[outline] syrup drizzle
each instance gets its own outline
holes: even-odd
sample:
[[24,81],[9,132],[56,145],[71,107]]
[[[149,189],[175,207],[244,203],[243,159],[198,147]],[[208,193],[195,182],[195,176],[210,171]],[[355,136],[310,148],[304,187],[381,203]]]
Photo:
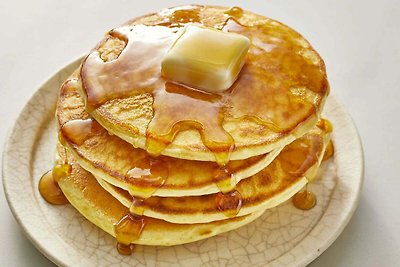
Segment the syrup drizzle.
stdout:
[[130,179],[130,183],[131,188],[129,192],[132,197],[132,201],[129,209],[129,213],[122,218],[119,222],[114,225],[114,229],[117,241],[117,249],[120,254],[129,255],[133,252],[134,247],[131,243],[139,238],[146,224],[146,220],[143,215],[145,210],[145,200],[153,195],[156,190],[164,184],[169,174],[167,163],[161,159],[149,157],[146,157],[135,162],[134,167],[127,172],[127,179]]
[[[327,133],[331,133],[333,131],[333,127],[330,121],[325,119],[320,119],[317,124],[317,126],[325,132]],[[323,157],[323,161],[329,160],[334,154],[334,148],[332,140],[330,140],[325,150]]]
[[146,224],[146,219],[143,215],[145,210],[144,205],[145,199],[132,196],[132,200],[131,204],[129,208],[129,213],[123,217],[114,225],[114,229],[115,235],[117,242],[117,249],[120,254],[125,255],[131,255],[135,246],[131,243],[140,238],[142,232]]
[[231,191],[236,186],[232,172],[227,166],[222,166],[216,170],[214,175],[214,179],[216,183],[216,184],[222,193],[227,193]]
[[165,182],[169,175],[169,169],[167,164],[163,159],[148,157],[135,161],[133,164],[134,167],[127,172],[126,178],[131,186],[129,193],[133,196],[140,197],[145,199],[151,197],[157,189],[161,187]]
[[61,139],[67,139],[71,142],[77,145],[82,145],[90,137],[96,134],[101,127],[98,123],[93,121],[93,119],[77,119],[75,120],[71,120],[62,125],[60,132]]
[[200,23],[201,21],[200,15],[200,11],[198,6],[190,5],[186,6],[182,6],[174,8],[166,9],[159,13],[162,18],[162,21],[155,24],[160,26],[175,27],[180,27],[188,23]]
[[283,172],[293,177],[304,176],[307,170],[315,164],[318,163],[324,143],[321,136],[312,134],[309,134],[297,139],[283,149],[279,155],[280,161],[279,161]]
[[193,23],[200,22],[200,17],[199,10],[196,6],[195,8],[189,6],[187,9],[177,8],[179,9],[174,9],[172,13],[168,16],[168,19],[171,24],[180,24]]
[[[197,129],[201,134],[203,143],[207,147],[214,153],[217,163],[221,165],[226,164],[229,160],[230,154],[234,147],[234,143],[232,138],[222,127],[222,104],[220,96],[201,92],[179,85],[168,82],[165,85],[165,90],[155,91],[153,107],[154,111],[154,116],[147,129],[147,149],[150,154],[159,155],[166,146],[171,143],[179,132],[192,128]],[[207,110],[207,113],[197,112],[200,110]]]
[[[146,132],[147,142],[146,147],[148,152],[155,156],[160,154],[174,139],[178,133],[191,128],[197,129],[205,146],[215,154],[217,163],[222,165],[226,164],[235,145],[233,139],[223,126],[228,121],[252,121],[261,127],[257,131],[278,137],[282,134],[286,134],[316,111],[317,106],[328,89],[324,66],[319,60],[318,56],[314,54],[315,61],[302,55],[310,49],[299,34],[276,22],[252,26],[241,25],[234,17],[240,17],[240,9],[234,8],[226,12],[230,16],[224,24],[223,30],[245,35],[251,39],[253,43],[247,56],[246,63],[237,80],[231,88],[222,94],[209,96],[194,89],[171,83],[163,79],[161,72],[161,62],[166,52],[180,33],[180,28],[186,23],[203,22],[198,7],[187,7],[182,9],[174,9],[165,14],[161,24],[154,26],[135,25],[118,28],[110,32],[110,38],[117,38],[125,41],[127,45],[117,59],[105,62],[101,59],[98,51],[94,50],[85,60],[82,66],[81,75],[89,109],[94,109],[111,99],[128,97],[139,94],[148,93],[153,96],[153,118],[150,122]],[[248,131],[248,126],[244,128],[242,134]],[[179,105],[174,101],[179,97]]]
[[293,196],[292,201],[293,205],[297,208],[303,210],[308,210],[313,208],[316,204],[316,198],[315,194],[309,191],[306,186],[305,190],[297,193]]
[[117,222],[114,226],[114,231],[116,236],[117,242],[117,248],[118,252],[124,255],[130,255],[133,251],[134,245],[131,243],[139,238],[145,226],[145,219],[143,216],[139,216],[129,213],[128,213]]
[[329,160],[334,154],[334,149],[333,142],[330,140],[327,146],[323,157],[323,161]]
[[39,191],[43,198],[49,203],[55,205],[63,205],[69,203],[59,186],[58,183],[61,179],[67,176],[71,173],[72,169],[71,165],[65,163],[63,164],[58,164],[53,167],[53,169],[47,172],[40,178],[39,185]]
[[290,174],[296,176],[300,176],[304,174],[311,166],[318,162],[321,152],[323,145],[323,141],[321,137],[317,135],[308,135],[307,138],[302,138],[300,142],[296,144],[301,147],[302,146],[307,147],[307,149],[302,149],[292,150],[296,153],[306,155],[302,157],[300,159],[304,159],[301,165],[297,167],[297,169],[287,172]]
[[[166,81],[161,76],[161,60],[178,35],[180,27],[187,23],[201,22],[201,17],[197,8],[175,9],[167,16],[167,20],[157,26],[135,26],[118,28],[110,32],[110,38],[122,39],[127,45],[116,60],[103,62],[98,51],[94,50],[84,61],[81,71],[83,86],[86,92],[88,111],[95,109],[111,99],[122,98],[145,93],[152,93],[154,115],[146,131],[147,142],[146,149],[152,155],[157,156],[171,143],[179,132],[193,128],[199,131],[204,145],[215,154],[217,162],[221,167],[216,175],[216,181],[222,192],[217,195],[216,200],[219,209],[229,217],[237,215],[242,205],[241,193],[232,189],[232,175],[225,166],[235,145],[233,139],[222,126],[226,119],[250,120],[265,126],[272,132],[286,133],[311,114],[328,87],[323,66],[310,62],[302,56],[303,46],[289,38],[302,38],[294,32],[274,31],[273,25],[253,26],[243,26],[234,18],[239,18],[244,14],[242,9],[235,7],[225,12],[231,17],[224,23],[223,30],[243,34],[254,40],[247,61],[238,79],[231,89],[221,95],[211,95]],[[143,205],[146,198],[152,195],[157,187],[162,186],[168,174],[163,173],[164,168],[158,168],[160,161],[148,159],[148,162],[136,162],[134,167],[127,174],[128,178],[150,185],[144,196],[135,196],[136,189],[129,190],[132,196],[132,204],[129,211],[114,227],[118,243],[117,247],[120,254],[131,254],[133,247],[132,242],[139,237],[145,225],[144,210]],[[93,130],[89,119],[75,124],[64,124],[61,130],[69,135],[72,142],[81,145]],[[74,137],[74,128],[78,128],[80,132]],[[250,86],[252,93],[247,92]],[[79,125],[85,127],[73,127]]]
[[237,18],[241,18],[243,16],[244,10],[239,7],[233,6],[235,7],[232,7],[224,13],[230,16],[231,17]]
[[216,199],[215,199],[217,207],[221,211],[228,217],[235,217],[239,212],[242,206],[242,197],[239,191],[235,190],[234,190],[227,193],[223,193],[221,192],[216,195]]
[[[129,180],[130,188],[129,192],[132,196],[132,201],[127,214],[121,218],[118,222],[114,224],[114,230],[117,241],[117,249],[120,254],[125,255],[130,255],[133,251],[134,247],[131,243],[139,238],[145,226],[144,207],[144,203],[145,199],[151,196],[157,189],[163,185],[168,177],[169,173],[167,164],[161,159],[148,157],[136,159],[133,163],[134,167],[127,172],[125,179]],[[60,133],[60,137],[71,142],[76,145],[83,145],[93,136],[100,135],[104,130],[97,122],[91,119],[77,119],[66,122],[61,128]]]
[[43,198],[49,203],[55,205],[63,205],[68,203],[68,201],[55,180],[54,180],[52,171],[51,170],[47,172],[40,178],[39,185],[39,191]]

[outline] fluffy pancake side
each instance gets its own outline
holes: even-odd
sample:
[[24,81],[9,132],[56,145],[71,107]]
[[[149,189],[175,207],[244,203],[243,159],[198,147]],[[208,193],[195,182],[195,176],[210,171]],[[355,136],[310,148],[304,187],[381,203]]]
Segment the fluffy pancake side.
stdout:
[[[60,187],[71,204],[88,220],[102,229],[106,232],[115,237],[114,226],[123,216],[129,213],[129,210],[100,186],[92,175],[75,163],[72,166],[72,170],[71,174],[60,179],[59,184]],[[238,228],[249,223],[262,215],[263,210],[248,215],[215,222],[199,224],[174,224],[162,220],[145,217],[145,226],[140,238],[133,242],[136,244],[164,246],[170,246],[192,242],[211,237],[218,234]],[[65,151],[59,145],[59,152],[61,155],[61,163],[65,158]]]
[[[314,130],[285,147],[275,160],[266,168],[257,174],[238,183],[235,189],[241,196],[241,207],[236,216],[241,216],[261,210],[272,208],[282,203],[287,200],[304,187],[307,183],[313,179],[316,174],[323,157],[325,149],[330,139],[330,132],[316,127]],[[227,218],[225,214],[216,203],[219,194],[210,194],[212,195],[179,197],[151,197],[145,200],[142,205],[144,209],[144,215],[150,217],[157,218],[176,223],[190,223],[209,222],[219,220],[223,220]],[[128,208],[132,202],[132,198],[128,192],[112,185],[99,178],[97,178],[101,186]]]
[[[135,162],[150,158],[146,151],[132,146],[116,136],[110,134],[96,122],[92,120],[90,134],[83,136],[84,140],[70,135],[76,135],[77,130],[71,134],[65,131],[67,123],[77,120],[85,120],[90,119],[89,115],[85,110],[85,106],[77,88],[78,82],[76,72],[61,86],[56,115],[60,130],[60,135],[64,144],[74,156],[81,166],[96,176],[118,187],[129,191],[140,197],[140,191],[151,190],[152,185],[143,184],[127,175],[128,171],[135,166]],[[161,156],[158,159],[164,162],[168,172],[168,176],[162,186],[154,186],[154,196],[179,196],[212,194],[220,191],[216,183],[215,174],[220,167],[214,162],[191,161]],[[265,155],[257,156],[244,160],[228,162],[227,167],[232,175],[232,186],[242,180],[255,174],[266,167],[278,155],[282,148],[279,148]]]

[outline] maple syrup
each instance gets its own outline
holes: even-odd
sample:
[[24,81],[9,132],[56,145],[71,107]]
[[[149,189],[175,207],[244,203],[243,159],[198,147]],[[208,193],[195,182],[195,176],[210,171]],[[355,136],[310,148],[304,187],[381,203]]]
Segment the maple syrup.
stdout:
[[307,188],[303,191],[297,193],[293,196],[292,201],[293,205],[297,208],[303,210],[308,210],[313,208],[316,204],[316,198],[315,194],[306,189],[308,188],[306,187]]
[[61,179],[69,175],[72,171],[72,166],[66,163],[62,164],[57,164],[53,167],[52,174],[54,181],[58,183],[60,180]]
[[139,238],[142,232],[145,225],[145,219],[143,216],[139,216],[129,213],[128,213],[119,220],[114,226],[114,230],[117,241],[117,248],[118,252],[122,254],[127,255],[131,254],[134,246],[130,244]]
[[[320,119],[317,124],[317,126],[325,132],[327,133],[331,133],[333,131],[333,127],[330,121],[325,119]],[[334,148],[332,140],[330,140],[325,150],[322,161],[325,161],[329,159],[333,156],[334,152]]]
[[320,154],[322,150],[324,144],[322,138],[318,135],[308,135],[296,140],[289,146],[285,147],[282,151],[280,156],[284,159],[281,162],[282,167],[285,172],[294,177],[303,176],[307,170],[319,161]]
[[126,178],[131,187],[129,192],[132,196],[136,196],[144,198],[148,198],[153,195],[154,192],[164,184],[169,175],[169,170],[168,166],[166,162],[160,158],[154,158],[147,156],[143,158],[134,162],[133,165],[134,167],[127,172]]
[[87,106],[89,110],[100,106],[110,99],[123,98],[140,94],[151,94],[153,98],[153,116],[146,131],[146,150],[156,157],[171,143],[179,132],[193,128],[198,130],[204,145],[214,154],[219,165],[223,166],[229,161],[230,155],[235,146],[234,140],[223,126],[225,122],[240,121],[251,121],[264,127],[263,133],[278,136],[287,134],[316,111],[318,106],[328,89],[324,65],[318,61],[313,61],[303,56],[304,52],[311,53],[300,35],[285,26],[275,22],[252,26],[242,25],[236,19],[242,12],[237,7],[226,12],[231,13],[221,30],[243,34],[253,41],[247,56],[246,62],[237,80],[230,89],[221,94],[216,95],[200,93],[196,88],[191,88],[166,81],[161,74],[161,62],[167,52],[180,33],[179,28],[190,22],[202,22],[198,7],[186,7],[181,9],[177,8],[164,15],[171,23],[159,24],[155,26],[145,25],[124,26],[110,31],[110,37],[125,41],[126,46],[117,59],[105,62],[101,58],[98,50],[93,50],[84,61],[81,70],[82,81],[87,100]]
[[233,175],[230,169],[226,166],[222,166],[216,170],[214,175],[214,179],[218,188],[219,188],[222,193],[226,193],[232,190],[235,186],[236,185],[234,179]]
[[323,161],[329,160],[334,154],[334,149],[333,142],[330,140],[325,150],[324,156],[323,157]]
[[235,7],[230,8],[229,10],[225,11],[225,14],[229,15],[229,16],[237,18],[241,18],[243,16],[244,10],[239,7],[233,6]]
[[126,245],[122,243],[119,243],[118,241],[117,246],[117,250],[119,254],[123,255],[128,256],[132,254],[134,249],[134,244],[130,244]]
[[77,145],[82,145],[88,138],[94,134],[99,130],[101,126],[96,122],[91,119],[77,119],[75,120],[71,120],[63,124],[60,131],[61,138],[66,139],[73,143]]
[[132,196],[132,200],[131,204],[129,208],[129,213],[120,219],[114,226],[114,230],[117,242],[117,249],[120,254],[125,255],[131,255],[135,246],[131,243],[139,238],[145,226],[146,222],[144,215],[143,217],[144,210],[144,206],[143,206],[145,199]]
[[129,209],[129,213],[122,218],[119,222],[114,225],[114,229],[117,241],[117,249],[120,254],[125,255],[130,255],[133,251],[134,245],[131,243],[139,238],[145,226],[146,221],[143,215],[145,210],[144,203],[147,198],[151,197],[156,190],[163,185],[169,174],[168,167],[164,161],[160,159],[149,157],[142,158],[134,163],[135,167],[128,171],[126,178],[130,180],[131,190],[128,191],[132,197],[132,201]]
[[176,9],[169,15],[169,19],[172,25],[173,23],[182,24],[200,22],[200,16],[198,8],[190,8],[186,9]]
[[242,197],[239,191],[235,190],[232,191],[227,193],[223,193],[221,192],[216,195],[216,199],[215,199],[217,207],[221,211],[228,217],[235,217],[239,212],[242,206]]
[[133,214],[138,216],[142,216],[144,213],[144,203],[145,199],[136,197],[132,197],[132,201],[130,206],[129,209],[130,214]]
[[322,130],[327,133],[331,133],[333,131],[333,127],[330,121],[326,119],[321,119],[317,122],[316,126],[320,128]]
[[51,170],[47,172],[40,178],[39,185],[39,191],[43,198],[49,203],[55,205],[63,205],[68,203],[67,199],[58,185],[54,178],[53,171]]

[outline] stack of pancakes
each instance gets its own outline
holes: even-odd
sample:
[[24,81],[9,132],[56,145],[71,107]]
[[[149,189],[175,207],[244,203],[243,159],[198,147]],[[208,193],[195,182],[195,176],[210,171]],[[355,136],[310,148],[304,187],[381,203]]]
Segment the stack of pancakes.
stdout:
[[[111,31],[86,58],[80,67],[61,87],[56,111],[59,133],[58,155],[57,164],[68,164],[72,166],[70,174],[59,179],[58,184],[72,205],[86,218],[113,236],[122,244],[173,245],[195,241],[240,227],[256,219],[267,209],[274,207],[287,200],[302,189],[316,174],[330,136],[331,128],[329,122],[319,117],[329,90],[323,61],[303,37],[285,25],[264,17],[237,8],[185,6],[165,10],[135,19]],[[162,77],[160,60],[186,24],[203,25],[246,35],[252,43],[243,69],[234,85],[221,96],[208,94],[167,81]]]

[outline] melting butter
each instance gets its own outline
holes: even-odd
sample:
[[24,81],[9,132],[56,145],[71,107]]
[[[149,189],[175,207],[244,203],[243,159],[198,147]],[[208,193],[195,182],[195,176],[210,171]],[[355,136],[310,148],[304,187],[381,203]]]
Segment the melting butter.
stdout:
[[212,93],[218,93],[230,88],[237,78],[240,71],[244,64],[244,60],[250,46],[250,40],[241,34],[225,32],[211,28],[188,25],[180,36],[174,43],[163,60],[162,65],[162,72],[165,77],[174,82],[180,83]]

